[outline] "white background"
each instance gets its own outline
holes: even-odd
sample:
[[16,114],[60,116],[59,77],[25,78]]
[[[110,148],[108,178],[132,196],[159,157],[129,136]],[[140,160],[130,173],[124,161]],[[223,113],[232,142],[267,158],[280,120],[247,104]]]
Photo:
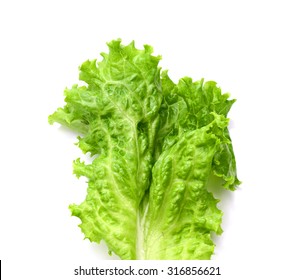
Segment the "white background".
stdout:
[[257,277],[265,279],[272,275],[281,279],[292,279],[292,272],[289,261],[293,259],[292,252],[293,221],[292,144],[293,45],[292,41],[293,11],[289,1],[190,1],[186,0],[174,1],[88,1],[31,1],[0,1],[0,95],[0,127],[1,131],[0,144],[0,257],[2,261],[3,279],[74,279],[73,268],[83,265],[90,266],[97,265],[100,259],[118,259],[108,256],[105,245],[90,244],[83,236],[78,227],[78,219],[71,217],[67,207],[71,202],[79,203],[84,199],[86,184],[72,175],[72,160],[83,155],[75,145],[76,135],[58,126],[48,126],[47,116],[63,104],[63,88],[78,82],[78,67],[84,60],[99,57],[100,52],[107,51],[106,42],[119,38],[127,45],[132,39],[140,49],[144,43],[152,45],[156,55],[162,54],[161,68],[167,69],[174,80],[186,75],[196,79],[216,80],[221,88],[237,100],[230,113],[232,138],[237,159],[239,178],[244,182],[238,190],[232,193],[222,192],[218,194],[222,199],[220,206],[224,210],[223,235],[216,239],[217,246],[213,260],[222,262],[226,275],[223,279],[245,279]]

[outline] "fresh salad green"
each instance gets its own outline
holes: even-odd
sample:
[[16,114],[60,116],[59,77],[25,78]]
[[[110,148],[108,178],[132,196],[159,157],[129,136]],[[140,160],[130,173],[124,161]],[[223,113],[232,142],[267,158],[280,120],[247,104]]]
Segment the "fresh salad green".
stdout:
[[169,77],[167,71],[162,71],[158,65],[161,57],[152,55],[152,47],[145,45],[143,50],[137,49],[133,42],[126,46],[122,45],[120,40],[115,40],[108,43],[109,53],[102,53],[103,61],[89,60],[80,65],[80,80],[85,82],[85,86],[73,85],[71,89],[65,89],[65,106],[56,110],[49,118],[49,124],[57,122],[79,132],[78,145],[83,152],[95,157],[90,165],[78,159],[74,161],[74,172],[77,177],[84,176],[88,179],[87,197],[80,205],[70,204],[71,214],[81,219],[80,227],[86,238],[93,242],[104,240],[108,247],[109,253],[113,252],[123,259],[210,259],[214,249],[211,233],[221,234],[222,211],[217,208],[218,201],[207,189],[207,183],[210,177],[214,175],[221,178],[223,187],[232,191],[240,184],[236,174],[236,164],[231,141],[229,135],[227,114],[235,100],[229,100],[229,94],[223,94],[215,82],[193,81],[189,77],[181,78],[177,85]]

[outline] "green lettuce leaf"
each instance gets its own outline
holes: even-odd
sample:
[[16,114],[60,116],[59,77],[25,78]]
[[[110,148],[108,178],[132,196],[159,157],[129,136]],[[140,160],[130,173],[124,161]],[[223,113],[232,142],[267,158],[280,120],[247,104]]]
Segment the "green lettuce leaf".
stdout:
[[84,135],[79,138],[79,146],[84,152],[88,152],[92,155],[100,155],[87,165],[78,159],[74,163],[74,173],[78,176],[84,176],[88,178],[87,198],[79,205],[70,205],[71,213],[82,220],[80,227],[87,238],[98,243],[103,239],[106,243],[108,248],[123,259],[136,259],[137,215],[140,203],[150,183],[152,161],[158,114],[161,102],[160,71],[158,64],[160,57],[151,56],[152,48],[146,45],[144,50],[137,50],[133,42],[127,46],[122,46],[120,40],[109,42],[109,54],[102,53],[103,59],[99,64],[96,60],[84,62],[80,68],[80,80],[87,82],[86,86],[79,87],[75,85],[69,90],[65,90],[65,100],[67,104],[49,117],[49,123],[58,122],[78,131]]
[[214,245],[210,235],[212,231],[218,234],[222,232],[221,225],[222,213],[217,207],[218,200],[214,198],[212,194],[208,192],[206,186],[212,170],[212,165],[213,159],[221,144],[230,142],[225,136],[224,130],[228,124],[228,120],[223,116],[215,114],[210,115],[215,119],[207,125],[191,131],[183,132],[179,140],[171,147],[162,152],[153,169],[153,180],[150,188],[149,201],[145,223],[145,232],[144,247],[146,259],[210,259],[214,249]]

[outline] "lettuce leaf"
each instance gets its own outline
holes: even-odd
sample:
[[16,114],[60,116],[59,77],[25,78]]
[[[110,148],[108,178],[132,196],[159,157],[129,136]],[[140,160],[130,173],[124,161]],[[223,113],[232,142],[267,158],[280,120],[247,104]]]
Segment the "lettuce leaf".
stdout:
[[58,122],[84,134],[79,139],[79,146],[84,152],[88,152],[92,155],[100,155],[90,164],[86,164],[77,159],[74,163],[74,173],[78,176],[84,176],[88,178],[87,196],[84,202],[79,205],[70,205],[72,215],[79,217],[82,222],[80,226],[87,239],[99,243],[103,238],[108,246],[109,250],[114,252],[123,259],[136,259],[137,214],[141,200],[150,184],[150,174],[152,166],[152,157],[159,109],[161,101],[160,72],[158,65],[160,57],[151,56],[152,48],[146,45],[144,50],[136,50],[133,42],[127,46],[122,46],[120,40],[109,42],[109,54],[102,54],[104,59],[98,63],[94,60],[83,63],[80,68],[80,80],[86,82],[87,86],[79,87],[75,84],[72,89],[65,91],[66,100],[67,104],[49,117],[51,123]]
[[229,141],[225,136],[224,129],[228,126],[228,121],[225,117],[214,114],[214,119],[210,124],[195,130],[183,132],[177,142],[171,147],[163,151],[153,169],[153,180],[150,188],[149,203],[145,225],[145,242],[144,247],[146,259],[209,259],[213,253],[214,245],[211,239],[211,233],[212,231],[218,234],[222,233],[221,224],[222,213],[215,205],[219,202],[207,190],[206,186],[211,172],[213,159],[221,144]]
[[211,238],[211,232],[221,233],[222,212],[216,207],[218,202],[207,189],[206,185],[209,177],[214,174],[223,180],[223,187],[229,190],[235,190],[240,183],[237,177],[236,163],[231,140],[229,135],[227,114],[235,100],[229,100],[229,94],[222,94],[215,82],[193,81],[189,77],[182,78],[176,85],[169,77],[167,71],[162,72],[158,65],[161,57],[152,55],[153,48],[146,44],[143,50],[138,50],[132,42],[124,47],[119,39],[108,43],[109,53],[102,53],[103,61],[89,60],[81,64],[79,79],[84,82],[84,86],[74,85],[69,89],[65,89],[65,105],[49,116],[49,124],[57,122],[79,133],[78,145],[83,152],[95,157],[91,164],[86,164],[80,159],[75,160],[73,166],[76,177],[85,176],[88,180],[87,196],[80,205],[70,204],[72,215],[78,217],[81,221],[80,227],[86,238],[93,242],[105,241],[109,249],[109,253],[113,252],[123,259],[210,259],[215,246]]

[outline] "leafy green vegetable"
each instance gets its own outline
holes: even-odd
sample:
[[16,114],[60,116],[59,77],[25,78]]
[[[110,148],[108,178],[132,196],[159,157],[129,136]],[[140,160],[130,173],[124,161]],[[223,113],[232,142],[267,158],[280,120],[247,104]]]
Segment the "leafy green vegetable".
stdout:
[[223,129],[227,126],[228,122],[223,116],[214,115],[215,119],[210,124],[198,129],[181,133],[179,140],[172,146],[163,152],[154,166],[153,171],[153,180],[150,189],[150,195],[148,212],[146,218],[146,235],[144,247],[147,259],[209,259],[213,251],[214,246],[209,233],[213,231],[219,234],[223,231],[220,226],[222,215],[221,211],[216,207],[218,201],[206,190],[206,184],[211,173],[213,159],[220,145],[228,141],[224,136]]
[[126,46],[121,45],[120,39],[108,43],[109,54],[102,53],[103,60],[99,63],[95,60],[84,62],[80,68],[80,80],[85,82],[86,86],[75,85],[70,89],[65,90],[65,106],[49,116],[49,123],[57,122],[80,133],[78,145],[83,152],[96,156],[91,164],[86,164],[79,159],[74,161],[74,172],[78,177],[83,176],[88,178],[87,198],[79,205],[70,205],[71,213],[81,219],[80,227],[86,238],[97,243],[104,239],[109,249],[123,259],[210,259],[215,245],[211,239],[211,232],[221,233],[222,212],[217,208],[218,201],[207,190],[207,182],[212,173],[223,179],[223,186],[233,191],[240,183],[236,175],[236,163],[228,128],[227,114],[235,100],[228,100],[228,94],[222,94],[215,82],[193,81],[188,77],[181,79],[177,85],[170,79],[166,71],[161,72],[158,66],[160,58],[152,55],[152,48],[146,44],[143,50],[136,49],[133,42]]

